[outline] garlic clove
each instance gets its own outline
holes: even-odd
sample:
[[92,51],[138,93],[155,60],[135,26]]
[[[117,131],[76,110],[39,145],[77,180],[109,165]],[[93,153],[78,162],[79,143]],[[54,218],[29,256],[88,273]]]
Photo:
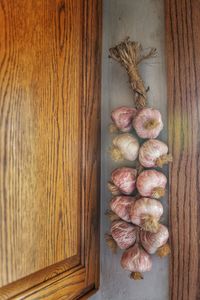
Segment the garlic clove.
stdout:
[[154,233],[142,230],[140,232],[140,241],[143,247],[149,254],[153,254],[156,253],[157,250],[166,243],[169,237],[169,233],[167,227],[161,224],[159,224],[158,232]]
[[122,268],[131,272],[138,272],[140,273],[150,271],[152,267],[152,261],[150,256],[146,251],[142,249],[142,247],[137,244],[135,244],[135,245],[124,252],[121,259],[121,264]]
[[139,194],[145,197],[150,197],[158,199],[164,196],[165,192],[166,184],[167,184],[167,180],[166,176],[162,173],[158,171],[154,170],[143,170],[139,175],[137,179],[137,183],[136,183]]
[[121,167],[121,168],[116,169],[112,172],[111,177],[112,182],[114,186],[118,189],[118,191],[126,195],[128,195],[132,194],[136,187],[136,182],[137,170],[132,168],[125,167]]
[[120,249],[127,249],[133,245],[136,241],[138,229],[138,227],[134,225],[121,220],[117,220],[117,221],[112,222],[111,227],[111,234],[113,238],[117,244]]
[[132,122],[134,117],[135,117],[137,110],[134,108],[123,106],[121,107],[119,107],[112,111],[111,116],[112,119],[116,127],[122,132],[129,132],[132,128]]
[[151,139],[147,141],[140,147],[139,154],[139,160],[142,166],[147,167],[145,168],[156,167],[161,167],[165,164],[172,161],[172,157],[170,154],[166,154],[168,153],[168,146],[164,143],[161,141],[155,139]]
[[130,214],[131,210],[131,206],[134,205],[135,199],[134,197],[126,196],[117,196],[113,198],[110,203],[110,207],[113,212],[123,220],[129,222],[131,222]]
[[111,150],[111,155],[112,159],[116,161],[125,159],[131,161],[135,161],[138,156],[139,148],[139,143],[136,137],[128,133],[124,133],[117,136],[113,139],[113,147]]
[[151,108],[143,108],[138,112],[133,121],[133,126],[135,129],[139,137],[146,139],[147,138],[152,139],[157,137],[160,133],[163,128],[163,124],[161,115],[159,111],[155,109]]
[[159,227],[159,223],[158,222],[163,213],[163,208],[162,204],[158,201],[154,199],[146,198],[140,198],[139,200],[135,201],[134,205],[131,205],[131,210],[130,215],[131,221],[132,223],[137,225],[144,229],[144,230],[152,232],[157,232]]

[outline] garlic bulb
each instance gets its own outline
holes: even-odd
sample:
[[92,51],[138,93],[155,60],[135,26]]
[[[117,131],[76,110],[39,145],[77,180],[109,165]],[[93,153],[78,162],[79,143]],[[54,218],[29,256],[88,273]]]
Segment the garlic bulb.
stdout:
[[135,245],[124,252],[121,259],[121,266],[126,270],[133,272],[146,272],[151,270],[152,266],[152,261],[150,255],[143,250],[142,247],[137,244],[135,244]]
[[167,227],[161,224],[160,224],[157,232],[155,233],[149,232],[142,230],[140,233],[140,240],[143,247],[149,254],[153,254],[162,246],[166,243],[169,237],[169,233]]
[[136,114],[137,110],[135,108],[125,107],[127,106],[124,106],[117,108],[112,112],[111,117],[114,123],[118,129],[122,132],[129,132],[132,128],[132,123],[133,119]]
[[148,139],[156,138],[159,134],[160,132],[163,128],[163,124],[160,112],[158,110],[150,108],[142,108],[144,109],[140,110],[136,116],[133,121],[133,126],[135,129],[139,137],[144,138],[150,138]]
[[[132,168],[125,167],[121,167],[114,170],[111,175],[111,180],[113,185],[111,190],[113,190],[115,186],[117,190],[118,188],[118,191],[124,194],[129,195],[134,191],[136,186],[136,182],[137,170]],[[115,191],[116,193],[116,190]]]
[[152,232],[157,232],[159,227],[159,223],[158,222],[163,213],[163,208],[162,204],[158,201],[154,199],[146,198],[140,198],[139,200],[135,201],[134,205],[131,206],[131,212],[130,214],[132,223],[137,225],[143,228],[144,230]]
[[162,173],[158,171],[154,170],[145,170],[140,173],[137,179],[137,183],[136,183],[139,194],[145,197],[152,197],[158,199],[165,195],[165,188],[167,183],[167,179],[165,175]]
[[111,200],[110,205],[111,210],[118,216],[125,221],[130,222],[131,222],[130,214],[131,210],[131,206],[133,205],[135,201],[134,197],[126,196],[116,196]]
[[126,249],[133,245],[135,243],[137,235],[138,228],[135,226],[131,224],[121,220],[117,221],[112,222],[111,229],[111,234],[113,238],[117,244],[120,249]]
[[139,154],[139,160],[142,166],[147,167],[145,168],[156,167],[161,167],[165,164],[172,161],[172,157],[170,154],[166,154],[168,153],[168,146],[164,143],[158,140],[154,139],[151,139],[147,141],[140,147]]
[[139,143],[137,139],[132,135],[128,133],[124,133],[117,136],[113,139],[113,147],[111,150],[111,155],[114,161],[115,160],[116,161],[125,159],[131,161],[133,161],[137,159],[139,148]]

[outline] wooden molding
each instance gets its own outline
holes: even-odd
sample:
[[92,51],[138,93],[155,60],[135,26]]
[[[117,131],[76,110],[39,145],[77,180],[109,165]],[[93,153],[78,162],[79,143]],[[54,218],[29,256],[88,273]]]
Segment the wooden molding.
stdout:
[[[80,72],[80,77],[78,83],[81,82],[80,93],[80,101],[78,109],[81,117],[79,121],[81,146],[79,149],[74,149],[79,157],[81,177],[80,184],[80,206],[77,215],[78,241],[74,248],[75,255],[72,255],[67,258],[16,281],[5,285],[0,288],[0,300],[17,299],[28,299],[32,300],[45,299],[51,300],[62,299],[77,299],[97,290],[99,285],[99,268],[100,234],[99,229],[100,215],[100,117],[101,113],[100,100],[101,72],[101,41],[102,19],[102,9],[100,0],[93,0],[83,1],[79,0],[78,3],[82,5],[80,24],[75,24],[82,29],[81,38],[81,50],[76,54],[81,57]],[[13,0],[2,2],[2,18],[0,21],[0,26],[10,25],[11,24],[7,17],[10,13],[10,6],[14,5]],[[65,18],[63,14],[65,14],[64,5],[67,7],[72,4],[76,6],[73,1],[55,1],[62,8],[58,9],[60,22],[64,22]],[[61,30],[60,36],[58,36],[61,49],[64,42],[63,37],[65,32]]]
[[200,266],[199,242],[200,236],[200,213],[199,209],[200,197],[200,186],[199,182],[200,174],[200,162],[199,158],[200,152],[200,51],[200,1],[196,0],[166,0],[166,49],[167,63],[168,107],[169,141],[170,152],[173,154],[173,163],[170,169],[169,196],[169,209],[172,253],[170,263],[170,274],[169,283],[170,299],[175,300],[191,300],[200,299],[200,276],[199,278]]

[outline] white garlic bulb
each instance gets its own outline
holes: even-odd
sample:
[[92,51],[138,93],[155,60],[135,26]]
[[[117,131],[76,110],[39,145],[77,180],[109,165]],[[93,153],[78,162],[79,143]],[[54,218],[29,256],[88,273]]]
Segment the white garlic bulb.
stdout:
[[154,199],[146,198],[140,198],[139,200],[135,201],[134,205],[131,206],[131,211],[130,215],[132,223],[141,227],[145,230],[148,231],[153,232],[157,232],[158,228],[159,228],[159,224],[158,222],[163,213],[163,208],[162,204],[158,201]]
[[122,132],[129,132],[132,128],[132,123],[133,119],[136,114],[137,110],[134,108],[123,106],[121,107],[119,107],[112,111],[111,117],[116,127]]
[[136,183],[139,194],[145,197],[150,197],[158,199],[164,196],[165,192],[166,184],[167,184],[167,180],[166,176],[162,173],[158,171],[154,170],[145,170],[140,173],[137,179],[137,183]]
[[151,138],[149,139],[156,138],[159,134],[160,132],[163,128],[163,124],[160,112],[158,110],[151,108],[143,108],[143,109],[139,111],[133,121],[133,126],[135,129],[139,137],[144,138],[142,139]]
[[127,249],[135,243],[137,235],[138,230],[137,226],[134,226],[134,225],[121,220],[117,220],[117,221],[112,222],[111,229],[111,234],[113,238],[117,244],[120,249]]
[[169,237],[169,233],[167,227],[161,224],[159,224],[158,232],[154,233],[142,230],[140,232],[140,240],[143,247],[149,254],[154,254],[158,249],[159,248],[165,244],[166,244],[167,241]]
[[117,136],[113,139],[113,146],[114,146],[111,151],[111,155],[114,161],[115,160],[116,161],[125,159],[130,161],[134,161],[138,157],[139,147],[139,143],[136,137],[128,133],[124,133]]
[[[136,186],[136,182],[137,170],[132,168],[125,167],[121,167],[114,170],[111,175],[111,181],[112,187],[110,186],[108,186],[112,193],[115,187],[118,190],[118,192],[126,195],[130,195],[134,191]],[[115,191],[115,196],[117,192],[117,191]]]
[[172,157],[170,154],[166,154],[168,153],[168,146],[164,143],[161,141],[155,139],[151,139],[147,141],[140,147],[139,154],[139,160],[142,166],[147,167],[145,168],[156,167],[161,167],[165,164],[172,161]]
[[150,255],[143,250],[142,247],[137,244],[135,244],[135,245],[124,252],[121,259],[121,266],[126,270],[133,272],[146,272],[151,270],[152,266],[152,261]]
[[128,196],[123,196],[123,195],[121,196],[117,196],[112,199],[110,203],[110,207],[113,212],[122,219],[128,222],[131,222],[130,211],[131,213],[131,207],[134,203],[136,198]]

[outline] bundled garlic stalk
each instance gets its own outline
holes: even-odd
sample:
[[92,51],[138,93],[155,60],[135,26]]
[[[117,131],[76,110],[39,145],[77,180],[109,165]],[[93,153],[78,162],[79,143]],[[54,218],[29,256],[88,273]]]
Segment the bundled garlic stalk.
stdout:
[[131,161],[135,161],[138,156],[139,147],[139,143],[136,137],[128,133],[124,133],[117,136],[113,139],[113,146],[110,152],[111,152],[111,156],[113,160],[117,161],[125,159]]
[[111,175],[111,182],[108,183],[108,188],[113,195],[117,195],[122,194],[128,195],[132,194],[135,189],[136,185],[136,181],[137,171],[136,169],[126,167],[122,167],[114,170]]
[[139,194],[145,197],[150,197],[158,199],[164,196],[165,192],[166,184],[167,184],[167,180],[166,176],[162,173],[158,171],[154,170],[146,170],[142,172],[139,175],[137,179],[137,183],[136,183]]
[[124,106],[117,108],[111,112],[111,118],[113,122],[113,124],[111,124],[110,129],[111,132],[116,132],[116,130],[118,130],[125,133],[131,131],[132,127],[133,118],[135,117],[137,111],[135,108],[125,107],[127,106]]
[[[161,257],[170,253],[170,249],[167,242],[169,235],[168,229],[163,225],[159,223],[160,219],[163,214],[163,206],[157,199],[161,198],[165,192],[167,181],[166,176],[161,172],[154,170],[142,170],[140,173],[138,169],[122,167],[114,170],[111,175],[111,180],[108,184],[109,191],[115,196],[111,201],[109,216],[113,221],[111,227],[111,234],[107,235],[106,240],[110,247],[115,250],[118,247],[122,249],[126,249],[121,258],[121,264],[123,268],[131,272],[131,278],[136,279],[142,279],[142,272],[151,271],[152,263],[150,255],[156,253]],[[140,168],[148,168],[161,167],[165,164],[172,161],[172,157],[168,152],[168,148],[166,144],[156,139],[163,128],[161,113],[156,109],[146,107],[147,97],[147,90],[141,77],[138,70],[138,64],[144,59],[155,56],[156,50],[152,48],[148,53],[144,54],[141,45],[126,38],[123,42],[110,49],[110,56],[121,64],[127,71],[131,86],[135,94],[135,103],[136,109],[124,106],[119,107],[112,112],[111,116],[113,123],[111,127],[111,131],[119,131],[123,133],[117,136],[113,139],[113,147],[111,151],[112,158],[116,161],[125,159],[130,161],[134,161],[139,157]],[[149,139],[140,147],[137,138],[129,133],[134,128],[138,137],[144,139]],[[136,197],[131,197],[132,193],[136,191],[136,186],[139,193]],[[138,195],[140,198],[136,199]]]
[[172,155],[170,154],[168,154],[168,146],[164,143],[158,140],[155,139],[151,139],[147,141],[140,147],[139,154],[139,160],[142,166],[146,167],[147,168],[157,167],[161,167],[165,164],[172,161]]

